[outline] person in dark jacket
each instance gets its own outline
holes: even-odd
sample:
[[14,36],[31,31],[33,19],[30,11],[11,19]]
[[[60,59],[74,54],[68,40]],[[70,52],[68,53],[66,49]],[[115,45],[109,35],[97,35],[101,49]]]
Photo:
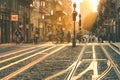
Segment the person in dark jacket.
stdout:
[[67,33],[67,42],[69,43],[71,40],[71,34],[69,30]]

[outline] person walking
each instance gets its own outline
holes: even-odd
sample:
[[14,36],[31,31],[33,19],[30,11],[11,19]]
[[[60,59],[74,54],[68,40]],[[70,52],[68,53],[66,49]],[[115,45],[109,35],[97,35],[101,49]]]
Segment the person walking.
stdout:
[[69,43],[71,40],[71,34],[69,30],[67,33],[67,42]]
[[52,32],[50,32],[52,31],[48,32],[47,37],[48,37],[48,41],[51,41],[52,39]]
[[16,44],[20,44],[23,40],[23,35],[20,29],[19,28],[15,30],[14,35],[14,39],[16,43]]
[[62,28],[60,28],[60,41],[62,44],[64,36],[64,32]]
[[39,31],[36,31],[34,37],[34,43],[37,44],[38,42],[39,37],[38,32]]
[[56,29],[56,38],[55,36],[56,40],[56,43],[59,43],[60,37],[60,33],[59,29]]

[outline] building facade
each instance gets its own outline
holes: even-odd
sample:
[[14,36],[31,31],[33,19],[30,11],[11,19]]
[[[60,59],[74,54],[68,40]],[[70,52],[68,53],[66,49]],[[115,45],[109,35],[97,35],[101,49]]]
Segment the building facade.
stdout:
[[119,41],[120,43],[120,0],[116,0],[118,1],[114,0],[116,6],[116,10],[117,22],[117,30],[116,28],[117,32],[117,41]]
[[[30,0],[0,0],[0,43],[7,43],[14,42],[13,36],[14,38],[14,33],[15,29],[18,29],[16,28],[21,27],[21,29],[23,32],[25,42],[27,42],[29,32],[28,34],[26,31],[26,29],[27,31],[26,26],[29,25],[30,13],[30,6],[29,6],[32,1]],[[16,18],[17,20],[16,21],[12,21],[11,18],[12,15],[16,15],[15,19]]]
[[30,23],[32,27],[31,33],[32,41],[34,38],[36,33],[39,37],[38,42],[43,41],[45,41],[46,35],[47,24],[48,22],[46,18],[47,13],[48,15],[48,11],[47,7],[49,6],[48,3],[50,1],[46,0],[33,0],[33,3],[31,5],[31,12],[30,19],[31,17],[30,22]]
[[99,6],[98,9],[99,14],[97,20],[97,29],[100,29],[100,26],[102,28],[102,32],[103,32],[106,38],[105,40],[108,40],[109,42],[113,41],[112,42],[120,41],[120,26],[119,22],[120,24],[119,15],[119,5],[120,1],[119,0],[115,1],[117,0],[100,0]]
[[[70,26],[72,20],[70,19],[72,19],[71,15],[72,17],[71,6],[71,0],[34,0],[33,3],[31,15],[31,24],[33,24],[33,28],[37,27],[39,31],[39,41],[47,41],[47,34],[50,32],[52,32],[53,35],[57,34],[56,33],[56,29],[62,28],[64,29],[68,29],[68,26]],[[37,6],[38,5],[39,6],[35,8],[35,2]],[[44,4],[42,5],[39,4]],[[33,33],[34,35],[34,30]]]

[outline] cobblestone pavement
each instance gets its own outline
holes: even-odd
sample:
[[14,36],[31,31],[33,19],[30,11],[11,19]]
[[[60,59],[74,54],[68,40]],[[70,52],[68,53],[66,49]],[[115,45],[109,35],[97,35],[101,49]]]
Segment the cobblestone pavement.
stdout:
[[110,43],[115,47],[120,51],[120,42],[115,42],[117,43]]

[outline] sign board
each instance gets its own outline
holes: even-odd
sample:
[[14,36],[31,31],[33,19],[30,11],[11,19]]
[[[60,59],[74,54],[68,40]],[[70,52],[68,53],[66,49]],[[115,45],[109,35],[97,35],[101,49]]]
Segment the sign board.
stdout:
[[18,21],[18,15],[11,15],[11,21]]

